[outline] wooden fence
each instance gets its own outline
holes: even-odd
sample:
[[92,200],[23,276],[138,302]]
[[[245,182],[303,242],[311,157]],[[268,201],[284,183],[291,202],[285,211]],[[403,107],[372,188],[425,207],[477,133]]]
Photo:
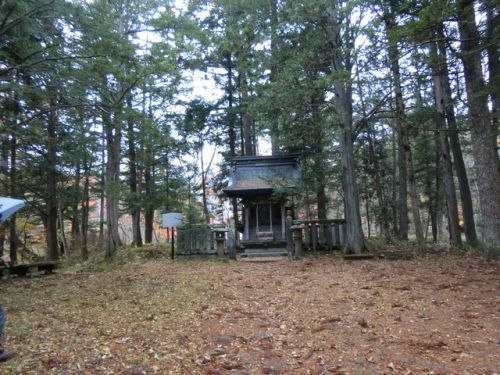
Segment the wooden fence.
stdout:
[[[222,227],[219,225],[215,225],[198,224],[194,225],[188,225],[182,228],[178,228],[177,235],[177,244],[175,254],[183,256],[211,256],[216,255],[217,251],[216,244],[216,231]],[[225,252],[227,253],[234,241],[234,230],[230,230],[225,233]]]
[[[304,251],[313,251],[324,250],[329,251],[343,248],[346,236],[345,234],[346,228],[344,219],[336,219],[334,220],[316,220],[298,221],[303,227],[302,237]],[[215,233],[216,228],[208,225],[201,224],[199,225],[191,225],[178,229],[177,238],[176,255],[187,256],[214,256],[217,252],[216,248]],[[233,245],[236,240],[234,234],[234,226],[230,226],[228,231],[225,235],[225,251],[226,255]]]
[[215,245],[214,236],[210,226],[202,224],[197,225],[189,225],[182,228],[178,228],[177,235],[177,244],[176,255],[190,256],[195,255],[211,255],[215,254]]
[[309,251],[324,250],[333,250],[342,248],[345,242],[345,230],[346,232],[345,220],[341,219],[336,219],[334,220],[315,220],[299,221],[303,226],[303,237],[304,249]]

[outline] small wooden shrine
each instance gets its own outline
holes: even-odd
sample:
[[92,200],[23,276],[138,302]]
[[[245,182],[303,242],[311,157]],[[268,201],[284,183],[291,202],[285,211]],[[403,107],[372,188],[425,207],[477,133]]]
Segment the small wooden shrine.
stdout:
[[286,240],[285,225],[286,211],[291,208],[291,193],[297,186],[299,175],[297,160],[298,154],[288,154],[286,155],[260,156],[242,156],[234,158],[228,186],[223,190],[228,197],[238,200],[239,214],[236,225],[242,235],[241,243],[243,247],[264,245],[269,247],[283,245]]

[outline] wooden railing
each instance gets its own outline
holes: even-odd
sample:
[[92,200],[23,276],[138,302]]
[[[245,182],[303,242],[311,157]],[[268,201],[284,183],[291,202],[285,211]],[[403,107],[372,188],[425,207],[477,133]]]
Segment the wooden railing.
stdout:
[[336,219],[332,220],[315,220],[299,221],[303,226],[303,237],[304,249],[308,251],[341,249],[345,242],[345,232],[346,228],[344,219]]

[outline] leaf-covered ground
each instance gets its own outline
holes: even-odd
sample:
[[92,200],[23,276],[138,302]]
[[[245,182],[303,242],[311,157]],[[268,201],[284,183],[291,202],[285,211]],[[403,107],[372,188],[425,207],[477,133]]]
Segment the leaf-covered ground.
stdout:
[[337,257],[308,258],[295,262],[284,260],[257,263],[237,262],[152,260],[132,263],[107,272],[71,272],[62,270],[51,276],[2,280],[0,298],[7,311],[6,338],[5,346],[18,352],[14,360],[0,364],[0,373],[41,374],[221,374],[336,374],[492,374],[500,372],[500,264],[472,257],[442,255],[411,260],[391,261],[374,260],[349,262]]

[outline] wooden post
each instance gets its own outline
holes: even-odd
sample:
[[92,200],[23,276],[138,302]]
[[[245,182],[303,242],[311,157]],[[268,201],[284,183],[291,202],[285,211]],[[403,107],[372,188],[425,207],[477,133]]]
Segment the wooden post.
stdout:
[[293,219],[291,215],[291,211],[287,209],[285,222],[286,234],[286,244],[288,256],[290,260],[293,258],[293,239],[292,228],[291,230]]
[[[245,240],[249,240],[250,238],[250,222],[249,224],[250,218],[250,210],[251,208],[249,203],[247,201],[244,206],[244,238]],[[248,207],[247,205],[248,203]]]
[[316,251],[318,248],[318,231],[316,222],[312,222],[311,225],[312,246],[313,251]]
[[170,228],[171,232],[171,259],[174,260],[175,248],[174,250],[175,243],[174,228],[176,227],[172,227]]
[[334,222],[332,227],[333,245],[333,246],[337,248],[340,247],[339,232],[339,226],[338,224]]
[[318,224],[318,247],[319,249],[323,249],[326,244],[325,232],[326,228],[325,229],[326,224],[322,221],[319,221]]
[[286,218],[285,207],[282,203],[280,207],[281,210],[280,215],[281,213],[282,231],[282,237],[285,238],[286,238]]
[[339,224],[339,244],[341,248],[343,248],[345,244],[344,239],[345,238],[344,233],[344,224]]
[[324,224],[325,228],[324,230],[326,239],[326,244],[327,250],[331,251],[333,248],[332,232],[333,226],[334,224],[330,222],[327,222]]
[[294,250],[293,259],[296,260],[300,259],[302,256],[302,225],[294,225],[291,227],[293,234]]
[[311,225],[310,223],[306,223],[305,226],[305,247],[307,250],[311,250]]
[[270,231],[273,232],[274,232],[273,228],[272,215],[272,204],[270,200],[269,202],[269,211],[270,227]]

